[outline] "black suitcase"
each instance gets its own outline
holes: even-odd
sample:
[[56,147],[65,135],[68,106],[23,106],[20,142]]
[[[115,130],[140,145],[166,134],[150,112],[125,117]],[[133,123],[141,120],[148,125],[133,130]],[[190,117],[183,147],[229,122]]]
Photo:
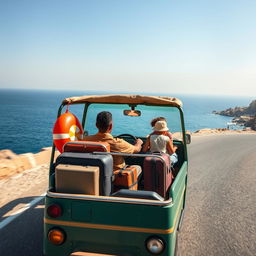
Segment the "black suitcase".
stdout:
[[104,154],[84,153],[65,152],[63,153],[57,157],[56,162],[56,166],[59,164],[79,165],[84,166],[98,166],[100,169],[100,185],[99,183],[100,191],[100,195],[108,196],[111,194],[112,190],[113,168],[113,160],[111,155],[109,154]]

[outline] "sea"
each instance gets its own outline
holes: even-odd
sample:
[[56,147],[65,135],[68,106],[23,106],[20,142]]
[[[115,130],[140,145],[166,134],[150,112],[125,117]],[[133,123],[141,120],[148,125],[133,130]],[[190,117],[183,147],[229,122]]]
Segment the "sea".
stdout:
[[[63,99],[68,97],[95,94],[113,94],[121,92],[76,91],[64,91],[30,90],[0,89],[0,150],[5,149],[9,149],[18,154],[30,152],[35,153],[39,152],[44,147],[48,147],[52,145],[52,130],[57,117],[57,111]],[[226,128],[228,122],[231,122],[232,118],[218,115],[211,113],[215,110],[218,111],[239,106],[248,106],[255,97],[222,96],[200,95],[191,95],[175,94],[176,97],[182,100],[185,119],[185,124],[186,130],[193,132],[205,128]],[[141,92],[140,94],[149,95],[151,94]],[[233,129],[243,129],[238,126]],[[173,96],[175,95],[164,95],[167,96]]]

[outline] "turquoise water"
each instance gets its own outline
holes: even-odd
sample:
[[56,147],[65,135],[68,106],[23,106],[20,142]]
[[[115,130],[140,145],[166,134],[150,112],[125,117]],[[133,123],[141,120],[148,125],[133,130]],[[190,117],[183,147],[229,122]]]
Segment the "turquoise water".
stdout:
[[[0,90],[0,139],[0,149],[10,149],[16,153],[37,152],[43,147],[52,146],[52,129],[56,119],[58,107],[63,99],[67,97],[84,95],[89,94],[100,94],[97,92],[92,92],[88,93],[84,92],[58,91],[19,90],[18,90]],[[247,106],[255,98],[249,97],[226,97],[179,95],[174,95],[183,101],[184,106],[185,124],[187,130],[194,131],[204,128],[225,128],[232,118],[212,114],[212,110],[222,110],[230,107],[241,106]],[[139,129],[141,134],[147,134],[150,129],[148,125]],[[89,129],[95,131],[94,126],[95,120]],[[117,129],[115,132],[116,134],[123,131]]]

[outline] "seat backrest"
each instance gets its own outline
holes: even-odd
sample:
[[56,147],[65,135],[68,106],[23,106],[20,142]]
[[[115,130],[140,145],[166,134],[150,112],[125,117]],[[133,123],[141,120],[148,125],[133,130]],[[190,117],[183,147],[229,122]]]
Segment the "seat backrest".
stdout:
[[110,152],[110,147],[109,143],[100,141],[73,141],[71,142],[67,142],[63,147],[63,152],[75,152],[84,153],[101,152]]
[[151,200],[164,201],[164,198],[159,195],[158,193],[151,191],[133,190],[126,189],[122,189],[112,194],[111,196],[116,197],[133,198],[144,199]]

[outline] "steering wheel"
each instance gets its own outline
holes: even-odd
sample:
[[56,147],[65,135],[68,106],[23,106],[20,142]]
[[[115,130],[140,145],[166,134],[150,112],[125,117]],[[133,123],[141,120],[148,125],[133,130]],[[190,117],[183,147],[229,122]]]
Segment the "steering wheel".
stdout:
[[134,145],[137,139],[137,137],[133,135],[129,134],[121,134],[116,136],[117,138],[121,138],[124,139],[128,137],[133,139],[133,143]]

